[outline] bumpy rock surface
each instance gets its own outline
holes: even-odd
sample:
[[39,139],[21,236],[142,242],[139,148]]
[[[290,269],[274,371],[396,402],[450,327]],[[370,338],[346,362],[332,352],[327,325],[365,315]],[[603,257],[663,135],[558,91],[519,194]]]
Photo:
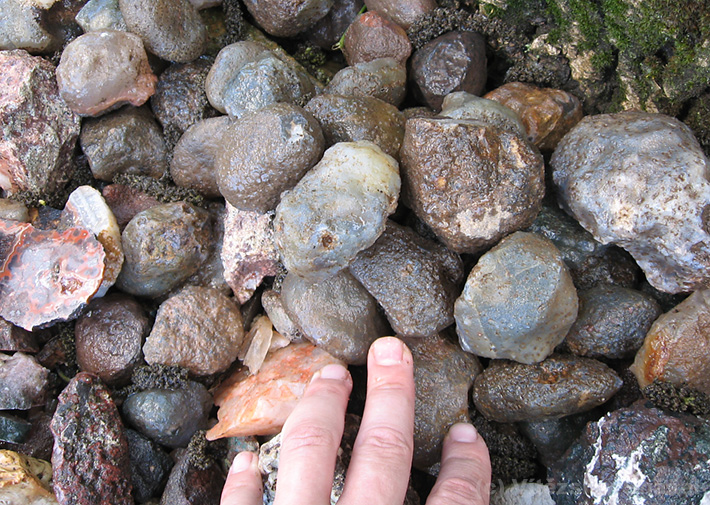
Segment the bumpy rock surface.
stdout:
[[403,187],[413,209],[419,218],[427,224],[448,247],[457,252],[476,252],[496,243],[505,235],[530,225],[540,208],[544,190],[544,165],[541,155],[522,135],[474,121],[464,120],[416,118],[407,121],[405,135],[401,151]]
[[216,180],[221,193],[230,204],[240,209],[249,211],[266,212],[275,208],[282,192],[291,189],[320,158],[324,148],[323,131],[310,113],[297,106],[285,103],[276,103],[235,120],[229,126],[223,137],[223,146],[217,156],[216,165]]
[[276,243],[287,269],[297,275],[315,280],[322,280],[345,268],[358,252],[372,245],[384,229],[387,217],[395,210],[401,182],[397,162],[370,142],[362,141],[353,143],[340,143],[326,150],[320,162],[302,178],[293,190],[285,192],[277,209],[274,224]]
[[95,116],[128,103],[135,106],[141,106],[154,93],[157,77],[152,73],[143,44],[139,37],[131,33],[110,31],[88,32],[74,40],[64,49],[56,72],[60,95],[69,107],[78,114],[89,116]]
[[406,68],[394,59],[388,57],[360,63],[343,68],[335,74],[324,90],[325,94],[349,96],[372,96],[398,107],[404,99],[406,91]]
[[133,505],[134,501],[131,495],[130,466],[127,443],[121,418],[111,398],[109,391],[95,375],[81,372],[75,376],[60,395],[59,402],[50,426],[54,437],[54,447],[52,455],[53,485],[58,501],[61,505],[80,504],[100,504]]
[[455,119],[462,119],[473,120],[498,127],[502,129],[509,129],[524,135],[526,134],[526,130],[519,115],[517,113],[495,101],[480,97],[464,91],[455,91],[445,96],[442,103],[442,108],[439,115]]
[[710,285],[710,188],[707,159],[688,127],[671,117],[634,111],[586,117],[562,139],[552,157],[553,178],[558,187],[561,204],[600,242],[620,245],[632,255],[644,271],[649,282],[659,290],[671,293],[691,291]]
[[327,14],[319,20],[303,34],[309,42],[326,50],[330,50],[339,40],[348,27],[357,17],[363,5],[363,0],[333,0],[333,4]]
[[404,115],[394,106],[374,97],[341,96],[321,94],[310,101],[305,109],[314,116],[322,128],[327,146],[342,142],[352,142],[364,140],[370,141],[377,145],[383,152],[397,159],[404,134],[405,124]]
[[0,499],[10,505],[18,504],[39,505],[57,505],[56,497],[51,489],[51,482],[52,468],[50,463],[9,450],[0,450]]
[[521,482],[512,484],[503,488],[499,488],[496,492],[491,494],[491,505],[555,505],[555,501],[551,498],[550,488],[544,484],[529,482]]
[[13,356],[0,353],[0,410],[28,410],[33,406],[41,403],[44,399],[44,393],[47,383],[49,371],[38,363],[34,357],[17,351]]
[[506,358],[529,364],[541,361],[561,342],[576,319],[578,307],[577,295],[570,275],[558,251],[550,241],[530,233],[517,232],[502,240],[498,245],[482,256],[469,275],[463,292],[456,302],[454,311],[460,343],[463,349],[478,355],[493,358]]
[[144,175],[159,178],[167,169],[166,146],[159,126],[146,108],[125,107],[120,110],[95,119],[86,120],[83,125],[80,138],[81,147],[86,156],[93,175],[97,179],[111,182],[116,174]]
[[0,67],[4,68],[0,82],[0,188],[11,194],[20,191],[29,191],[45,194],[59,189],[71,176],[72,169],[71,162],[73,150],[79,134],[80,118],[60,99],[53,65],[40,57],[35,57],[22,50],[0,51]]
[[635,359],[632,369],[641,387],[647,386],[656,379],[672,383],[679,386],[685,382],[691,387],[710,395],[710,320],[710,290],[701,290],[693,294],[670,311],[658,318],[651,327]]
[[187,286],[161,304],[152,329],[143,349],[146,361],[151,364],[177,365],[187,369],[195,375],[208,375],[226,370],[235,360],[244,335],[241,315],[238,306],[230,299],[215,289],[192,286]]
[[604,503],[660,505],[668,503],[681,504],[706,504],[710,485],[710,422],[687,414],[669,414],[659,409],[647,407],[642,401],[632,406],[614,411],[594,423],[590,423],[578,444],[572,447],[551,473],[553,497],[558,505],[590,505]]
[[367,291],[348,271],[344,270],[325,280],[317,282],[307,280],[290,273],[283,282],[281,296],[286,311],[306,338],[335,357],[349,364],[361,365],[366,363],[368,350],[372,342],[388,333],[387,324],[377,310],[377,302]]
[[77,362],[81,370],[96,374],[108,385],[122,385],[129,381],[133,369],[142,361],[142,344],[150,329],[149,320],[138,302],[127,296],[120,294],[112,294],[107,297],[94,300],[90,303],[85,313],[78,319],[74,329]]
[[18,351],[32,353],[39,351],[39,347],[33,334],[6,321],[0,317],[0,351]]
[[298,2],[293,2],[289,0],[246,0],[244,4],[260,26],[269,34],[280,37],[286,37],[293,36],[309,28],[326,15],[333,4],[333,0],[305,0]]
[[7,198],[0,198],[0,219],[21,221],[26,222],[30,221],[28,208],[23,203]]
[[159,493],[168,476],[173,463],[169,455],[156,444],[139,433],[127,428],[126,435],[128,445],[131,468],[133,495],[139,503],[143,503]]
[[180,453],[172,470],[160,501],[160,505],[217,505],[220,501],[221,492],[224,487],[225,479],[223,472],[213,464],[205,469],[195,465],[188,451]]
[[125,258],[124,266],[117,280],[118,287],[128,293],[139,296],[158,296],[177,286],[195,272],[209,255],[212,240],[209,213],[184,202],[177,202],[155,206],[136,215],[125,228],[122,236]]
[[0,37],[0,50],[26,49],[33,52],[46,50],[55,42],[54,38],[39,24],[37,7],[30,2],[19,0],[0,0]]
[[197,10],[188,0],[154,0],[150,2],[144,2],[140,0],[119,0],[119,5],[125,22],[129,30],[139,36],[143,41],[147,50],[165,60],[177,62],[190,62],[205,52],[207,39],[206,27]]
[[423,238],[410,229],[389,221],[384,232],[372,246],[359,254],[349,267],[350,271],[365,287],[383,308],[392,327],[398,335],[406,337],[422,337],[433,336],[454,322],[453,305],[459,293],[459,285],[463,278],[463,266],[459,257],[441,245]]
[[76,16],[75,20],[81,27],[84,32],[106,30],[128,31],[118,4],[118,0],[89,0],[81,9]]
[[343,53],[349,66],[382,58],[392,58],[404,66],[411,53],[412,47],[406,32],[399,25],[373,11],[362,14],[350,25],[345,33],[343,48]]
[[406,30],[421,16],[431,11],[437,7],[437,2],[434,0],[367,0],[365,3],[369,11],[376,11],[391,19]]
[[612,369],[598,361],[592,359],[563,355],[553,355],[540,363],[532,365],[522,364],[507,360],[493,360],[483,373],[476,378],[473,391],[473,400],[477,408],[486,418],[499,422],[535,421],[561,417],[591,409],[609,400],[622,386],[622,381]]

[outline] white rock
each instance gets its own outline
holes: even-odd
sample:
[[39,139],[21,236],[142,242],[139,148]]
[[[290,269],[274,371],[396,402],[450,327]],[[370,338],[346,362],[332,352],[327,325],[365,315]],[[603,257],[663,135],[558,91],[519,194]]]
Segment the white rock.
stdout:
[[491,494],[490,505],[555,505],[555,501],[552,498],[548,486],[542,484],[527,482],[514,483],[503,488]]

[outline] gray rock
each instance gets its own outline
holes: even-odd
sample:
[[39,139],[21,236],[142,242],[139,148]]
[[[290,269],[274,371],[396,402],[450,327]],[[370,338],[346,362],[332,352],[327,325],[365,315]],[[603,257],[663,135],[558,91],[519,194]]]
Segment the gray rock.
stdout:
[[555,505],[555,501],[551,498],[550,488],[544,484],[529,482],[514,483],[499,489],[491,495],[490,505]]
[[508,422],[544,420],[557,418],[589,410],[609,400],[622,387],[622,380],[611,368],[594,359],[563,355],[553,355],[540,363],[531,365],[518,363],[507,360],[493,360],[482,374],[477,377],[473,389],[473,400],[478,411],[491,420],[504,423]]
[[406,337],[424,337],[433,336],[454,322],[454,302],[460,292],[459,285],[463,278],[463,265],[459,257],[440,244],[424,239],[411,230],[389,220],[385,230],[372,247],[359,253],[349,267],[350,271],[366,288],[383,308],[392,327],[398,335]]
[[347,271],[342,271],[327,279],[319,282],[308,281],[290,272],[285,278],[282,285],[281,298],[288,314],[306,338],[333,356],[349,364],[361,365],[366,363],[368,350],[373,341],[390,333],[386,323],[377,310],[377,303],[362,285]]
[[333,4],[333,0],[305,0],[295,3],[288,0],[245,0],[244,4],[257,23],[269,34],[279,37],[288,37],[293,36],[308,29],[327,14]]
[[41,404],[44,400],[44,395],[48,380],[49,371],[38,363],[35,358],[20,352],[16,352],[12,356],[0,353],[0,410],[27,410],[36,405]]
[[138,503],[144,503],[153,497],[158,496],[168,478],[173,462],[169,455],[156,444],[136,431],[127,428],[126,436],[131,467],[131,480],[133,488],[133,495]]
[[205,92],[211,105],[217,110],[222,113],[226,113],[225,102],[225,94],[232,80],[236,77],[243,66],[247,63],[255,60],[268,49],[265,45],[254,41],[241,41],[236,43],[228,45],[222,48],[217,55],[209,71],[205,81]]
[[416,118],[407,120],[405,136],[401,150],[403,188],[412,209],[420,219],[426,223],[449,248],[457,252],[477,252],[493,245],[507,234],[530,225],[540,208],[544,190],[544,165],[540,153],[520,134],[475,121],[465,120]]
[[518,114],[507,107],[495,101],[483,98],[464,91],[457,91],[447,94],[443,99],[441,111],[439,115],[455,119],[462,119],[473,120],[498,127],[499,128],[512,130],[523,135],[527,135],[525,128]]
[[119,7],[118,0],[89,0],[81,9],[74,19],[81,27],[84,32],[107,30],[128,31]]
[[649,282],[659,290],[673,293],[695,290],[710,285],[710,212],[710,186],[707,159],[688,127],[672,117],[633,111],[616,114],[589,116],[584,119],[564,137],[553,154],[551,164],[561,203],[601,243],[615,243],[630,252],[644,271]]
[[345,67],[335,74],[324,90],[324,94],[351,96],[372,96],[398,107],[404,99],[406,92],[406,67],[392,58],[387,57],[360,63]]
[[40,350],[34,334],[5,320],[0,317],[0,351],[20,351],[26,353],[35,353]]
[[299,342],[303,341],[303,336],[301,331],[293,320],[288,314],[282,300],[281,294],[273,290],[265,290],[262,294],[261,299],[261,303],[275,330],[293,342]]
[[462,294],[456,301],[454,311],[460,343],[464,350],[485,357],[510,359],[529,364],[540,362],[552,353],[553,349],[562,341],[577,317],[578,303],[576,292],[569,273],[558,251],[550,241],[531,233],[517,232],[502,240],[498,245],[482,256],[470,273]]
[[[186,280],[186,284],[191,285],[215,289],[228,296],[232,294],[230,287],[226,281],[221,257],[224,244],[225,231],[224,224],[226,212],[225,203],[218,201],[212,201],[207,204],[206,209],[210,216],[210,224],[212,240],[210,255],[202,264],[195,273]],[[240,299],[238,303],[243,303]]]
[[31,427],[31,423],[18,417],[4,412],[0,412],[0,442],[9,442],[15,444],[19,444],[25,441],[25,438]]
[[374,11],[370,11],[360,15],[352,23],[346,31],[342,50],[349,66],[382,58],[392,58],[400,64],[405,65],[412,51],[412,46],[404,29],[389,19]]
[[326,50],[332,50],[332,48],[339,40],[348,27],[357,17],[363,6],[363,0],[333,0],[332,6],[326,15],[319,20],[303,34],[309,42]]
[[0,0],[0,50],[7,50],[22,49],[34,52],[39,52],[49,49],[56,41],[39,23],[38,18],[41,11],[37,6],[32,3],[21,0]]
[[190,381],[184,389],[171,390],[163,389],[150,389],[130,395],[123,404],[122,409],[125,420],[138,431],[149,438],[161,444],[171,448],[186,447],[195,431],[206,428],[207,422],[207,417],[212,406],[212,398],[203,385]]

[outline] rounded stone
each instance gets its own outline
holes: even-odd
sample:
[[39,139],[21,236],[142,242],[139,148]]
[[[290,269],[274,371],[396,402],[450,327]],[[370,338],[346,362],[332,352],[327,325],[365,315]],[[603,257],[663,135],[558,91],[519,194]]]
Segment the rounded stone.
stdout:
[[376,11],[392,20],[406,30],[419,18],[423,15],[434,10],[438,6],[436,0],[366,0],[365,3],[369,11]]
[[547,357],[564,338],[577,317],[578,301],[575,287],[558,250],[549,240],[530,233],[517,232],[502,240],[499,244],[481,257],[469,275],[462,294],[456,301],[454,311],[460,343],[464,350],[489,358],[503,358],[529,364],[540,362]]
[[487,124],[503,129],[508,129],[516,132],[522,135],[526,135],[526,130],[518,114],[509,108],[495,101],[477,96],[463,91],[457,91],[448,94],[443,98],[441,113],[438,115],[458,120],[462,119],[478,121]]
[[269,34],[279,37],[291,37],[313,26],[317,21],[325,16],[333,5],[333,0],[303,0],[296,2],[289,0],[245,0],[244,4],[249,12],[260,26]]
[[260,43],[252,41],[241,41],[226,46],[221,49],[217,55],[209,71],[205,81],[205,91],[211,105],[220,112],[226,113],[224,95],[230,83],[246,63],[256,60],[258,56],[269,50],[266,46]]
[[160,493],[173,465],[173,461],[168,454],[155,443],[134,430],[126,429],[125,433],[128,444],[129,457],[131,464],[131,481],[133,489],[133,495],[139,503],[144,503]]
[[84,32],[107,30],[128,31],[119,8],[118,0],[89,0],[76,15],[75,19]]
[[326,50],[332,50],[332,48],[339,40],[348,27],[357,17],[363,6],[363,0],[333,0],[333,4],[327,14],[319,20],[303,34],[309,42]]
[[406,63],[412,51],[412,46],[404,29],[392,21],[376,12],[372,11],[360,15],[348,28],[344,35],[343,53],[349,66],[381,58],[392,58],[402,65]]
[[324,90],[323,94],[350,96],[372,96],[395,106],[399,106],[405,98],[406,90],[406,68],[394,59],[387,57],[360,63],[343,68],[335,74]]

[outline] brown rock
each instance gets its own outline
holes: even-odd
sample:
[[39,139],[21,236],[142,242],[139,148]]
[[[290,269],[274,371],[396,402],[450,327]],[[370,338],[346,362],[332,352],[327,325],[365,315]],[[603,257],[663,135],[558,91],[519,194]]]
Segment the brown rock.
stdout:
[[134,216],[138,213],[161,204],[157,199],[135,188],[120,184],[111,184],[104,187],[102,191],[102,195],[112,211],[120,227],[123,229]]
[[486,94],[484,98],[497,101],[518,113],[527,131],[528,139],[540,149],[546,151],[552,151],[563,136],[582,119],[583,113],[580,101],[573,95],[565,91],[549,88],[539,88],[535,86],[518,82],[510,82]]
[[18,352],[11,356],[0,352],[0,410],[28,410],[35,405],[39,405],[43,402],[48,381],[49,370],[40,365],[34,357]]
[[374,60],[345,67],[335,74],[324,90],[324,94],[351,96],[372,96],[395,106],[399,106],[405,98],[406,90],[406,68],[392,58],[379,58]]
[[196,464],[194,457],[187,450],[180,453],[175,464],[172,469],[160,501],[160,505],[218,505],[224,487],[225,477],[223,472],[215,462],[210,465]]
[[249,12],[266,32],[277,37],[288,37],[293,36],[309,28],[326,15],[333,4],[333,0],[303,0],[296,2],[292,0],[246,0],[244,3]]
[[0,351],[19,351],[27,353],[36,353],[39,349],[33,334],[12,324],[4,319],[0,318]]
[[363,6],[363,0],[333,0],[333,5],[325,16],[318,21],[303,34],[309,42],[326,50],[331,50],[333,46],[337,43],[350,24],[356,19]]
[[404,65],[411,54],[412,46],[404,29],[395,23],[375,12],[366,12],[358,17],[348,28],[345,34],[343,53],[349,65],[370,61],[380,58],[394,58],[399,64]]
[[369,11],[375,11],[389,18],[406,30],[421,16],[433,10],[438,6],[436,0],[366,0],[365,3]]

